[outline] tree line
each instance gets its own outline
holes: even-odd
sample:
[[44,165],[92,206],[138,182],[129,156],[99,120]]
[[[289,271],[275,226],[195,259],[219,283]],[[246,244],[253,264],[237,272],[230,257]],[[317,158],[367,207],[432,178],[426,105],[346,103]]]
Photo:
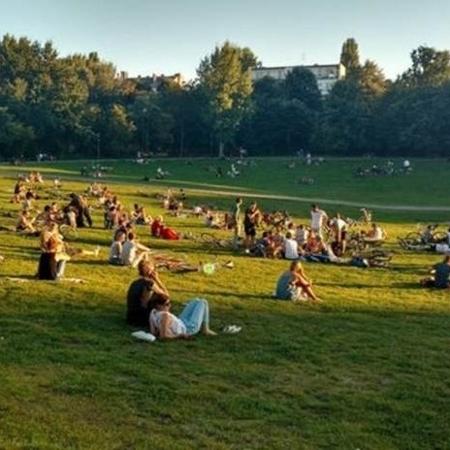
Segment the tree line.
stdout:
[[137,151],[175,156],[206,156],[236,154],[237,149],[244,148],[252,155],[290,155],[302,149],[306,152],[338,156],[371,154],[383,156],[412,156],[425,157],[450,156],[450,52],[422,46],[412,51],[410,67],[395,80],[387,80],[381,68],[373,61],[360,62],[358,43],[352,38],[347,39],[342,46],[340,61],[346,68],[346,78],[337,82],[326,97],[321,96],[315,76],[305,68],[294,68],[282,82],[268,77],[252,83],[252,69],[262,64],[250,49],[226,42],[200,61],[196,79],[182,86],[168,79],[156,90],[139,80],[119,77],[113,64],[101,59],[97,53],[77,54],[61,57],[51,42],[41,43],[5,34],[0,42],[0,155],[3,159],[19,157],[33,158],[40,153],[47,153],[59,158],[134,157]]

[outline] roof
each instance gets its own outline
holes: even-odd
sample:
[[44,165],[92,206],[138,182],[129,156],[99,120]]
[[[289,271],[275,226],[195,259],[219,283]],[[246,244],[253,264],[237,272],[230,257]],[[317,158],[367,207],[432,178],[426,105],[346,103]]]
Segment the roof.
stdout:
[[336,63],[334,64],[322,64],[302,65],[284,66],[262,67],[258,67],[253,69],[253,71],[266,70],[281,70],[285,69],[302,68],[318,68],[337,67],[343,64],[339,63]]

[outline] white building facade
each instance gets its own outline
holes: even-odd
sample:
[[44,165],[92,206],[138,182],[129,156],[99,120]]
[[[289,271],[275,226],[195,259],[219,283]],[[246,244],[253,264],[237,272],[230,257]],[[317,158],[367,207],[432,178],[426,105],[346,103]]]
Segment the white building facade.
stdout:
[[313,73],[317,81],[318,87],[323,97],[329,93],[336,82],[345,78],[346,74],[345,66],[341,64],[331,64],[329,65],[314,65],[294,66],[272,67],[262,67],[253,69],[252,74],[253,81],[257,81],[263,78],[268,77],[278,80],[284,80],[286,77],[293,69],[298,68],[307,69]]

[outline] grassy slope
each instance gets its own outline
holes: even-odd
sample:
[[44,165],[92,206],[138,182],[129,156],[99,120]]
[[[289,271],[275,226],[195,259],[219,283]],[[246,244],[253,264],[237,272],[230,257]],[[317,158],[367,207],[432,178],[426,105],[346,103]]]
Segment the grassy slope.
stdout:
[[[0,446],[74,448],[224,448],[384,448],[450,448],[448,426],[450,315],[449,293],[421,290],[416,286],[426,267],[438,260],[431,255],[397,254],[393,270],[369,270],[308,264],[307,271],[316,282],[318,293],[327,301],[321,306],[299,306],[270,300],[274,282],[286,263],[233,256],[236,266],[233,271],[220,271],[210,278],[200,274],[176,275],[163,273],[178,308],[184,300],[200,295],[211,301],[214,328],[233,322],[243,326],[242,335],[149,345],[133,342],[123,322],[124,298],[128,284],[136,276],[132,270],[108,266],[90,257],[69,262],[67,276],[85,278],[87,285],[30,281],[21,285],[5,280],[5,276],[32,276],[37,264],[36,241],[0,232],[0,251],[8,260],[1,266],[0,293]],[[278,194],[289,192],[284,177],[274,169],[269,187],[262,170],[268,162],[262,162],[253,175],[231,183]],[[169,244],[150,239],[144,228],[140,228],[141,241],[152,246],[189,255],[193,261],[208,260],[215,256],[201,245],[183,241]],[[379,213],[394,245],[395,237],[413,227],[417,213]],[[392,203],[426,203],[420,188],[424,174],[402,180],[403,199],[392,192]],[[137,195],[138,187],[128,184],[114,186],[124,203],[143,202],[154,215],[161,211],[153,199]],[[85,249],[100,244],[105,257],[110,234],[100,229],[83,230],[77,244]],[[191,168],[170,162],[168,166],[177,178],[217,183],[215,179],[195,178]],[[0,179],[0,211],[15,211],[16,207],[8,203],[12,179]],[[180,229],[201,232],[201,225],[195,219],[172,219],[168,221]],[[368,179],[360,187],[358,192],[375,200],[378,195]],[[301,218],[307,215],[306,204],[285,204]],[[131,179],[141,177],[129,164],[122,169]],[[86,183],[65,183],[65,190],[82,190]],[[429,183],[444,186],[448,181],[429,176]],[[330,181],[330,198],[342,188]],[[331,162],[326,171],[340,173],[341,168]],[[322,195],[329,192],[318,183],[312,188]],[[434,204],[448,205],[444,197]],[[349,189],[342,187],[348,195],[358,196]],[[1,219],[2,224],[13,224],[10,219]],[[275,202],[262,202],[271,209]]]
[[[373,164],[384,165],[386,160],[378,159],[371,160],[343,159],[330,161],[321,166],[308,167],[300,164],[295,170],[287,168],[288,159],[257,159],[257,169],[244,169],[243,176],[235,179],[225,178],[217,179],[214,174],[205,170],[209,166],[221,165],[225,173],[229,168],[229,163],[215,160],[192,160],[192,167],[176,160],[154,161],[147,165],[139,165],[117,161],[105,163],[114,168],[113,178],[129,181],[140,181],[146,175],[154,177],[158,165],[171,172],[170,183],[178,181],[185,186],[188,181],[193,187],[210,189],[213,185],[225,186],[232,189],[256,191],[260,193],[323,198],[391,205],[417,205],[450,206],[447,194],[450,188],[450,162],[443,160],[412,160],[414,174],[410,176],[374,177],[363,179],[354,176],[357,167],[369,167]],[[50,167],[78,174],[82,163],[78,162],[60,162]],[[311,186],[299,185],[294,182],[304,176],[313,178],[316,182]],[[401,166],[401,161],[396,161],[397,166]]]

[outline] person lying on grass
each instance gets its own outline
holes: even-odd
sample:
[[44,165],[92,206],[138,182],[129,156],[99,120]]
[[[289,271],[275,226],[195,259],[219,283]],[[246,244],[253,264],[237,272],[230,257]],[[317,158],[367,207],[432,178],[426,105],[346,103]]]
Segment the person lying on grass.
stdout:
[[132,282],[128,289],[127,298],[127,307],[126,320],[129,325],[148,328],[149,326],[150,314],[155,305],[155,299],[159,297],[165,300],[169,299],[169,293],[166,287],[159,277],[154,265],[151,261],[146,261],[142,260],[138,265],[139,278]]
[[188,339],[199,333],[210,336],[217,335],[209,327],[210,314],[209,313],[209,305],[207,301],[203,299],[195,299],[190,301],[184,308],[179,317],[176,316],[170,312],[171,304],[170,299],[158,296],[155,302],[155,307],[150,314],[150,331],[153,335],[162,339]]
[[290,265],[289,270],[283,273],[278,280],[276,287],[276,298],[283,300],[291,300],[295,302],[300,301],[304,301],[308,299],[319,302],[321,301],[315,294],[312,289],[312,281],[306,275],[303,269],[302,264],[298,261],[293,261]]
[[173,229],[164,225],[162,216],[158,216],[153,222],[150,227],[152,236],[157,237],[168,240],[179,240],[180,238],[179,234]]
[[432,272],[433,276],[427,278],[420,281],[423,287],[434,287],[440,289],[446,289],[450,288],[450,255],[446,255],[442,263],[437,264],[433,267]]

